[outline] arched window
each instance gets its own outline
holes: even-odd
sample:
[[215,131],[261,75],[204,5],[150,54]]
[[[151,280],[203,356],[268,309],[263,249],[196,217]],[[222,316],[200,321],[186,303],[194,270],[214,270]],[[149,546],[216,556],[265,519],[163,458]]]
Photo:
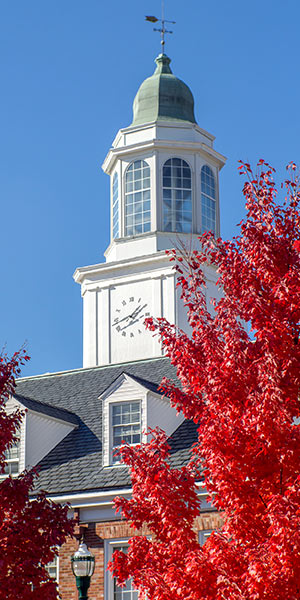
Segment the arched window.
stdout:
[[113,232],[113,239],[118,238],[119,236],[119,188],[118,175],[115,171],[115,173],[113,177],[113,195],[112,214],[113,226],[112,224]]
[[191,170],[187,162],[179,158],[171,158],[164,163],[163,170],[163,231],[169,231],[189,233],[192,232],[192,198],[191,175]]
[[126,173],[125,190],[125,236],[129,236],[150,231],[151,222],[150,209],[150,168],[146,162],[138,159],[129,166]]
[[208,165],[203,165],[201,172],[201,212],[202,224],[201,229],[202,233],[206,231],[212,231],[215,235],[216,231],[216,200],[215,179],[212,170]]

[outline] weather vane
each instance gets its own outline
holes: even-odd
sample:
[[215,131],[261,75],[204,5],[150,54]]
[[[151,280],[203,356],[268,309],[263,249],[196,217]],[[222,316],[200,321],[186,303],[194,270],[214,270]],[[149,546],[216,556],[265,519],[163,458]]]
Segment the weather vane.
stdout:
[[161,28],[153,28],[154,31],[157,31],[161,33],[161,39],[162,53],[164,53],[165,43],[165,34],[170,33],[171,35],[174,31],[167,30],[165,27],[165,23],[168,23],[175,24],[175,21],[170,21],[165,19],[164,16],[164,0],[162,0],[162,18],[160,19],[154,16],[146,16],[146,21],[148,21],[154,23],[161,22]]

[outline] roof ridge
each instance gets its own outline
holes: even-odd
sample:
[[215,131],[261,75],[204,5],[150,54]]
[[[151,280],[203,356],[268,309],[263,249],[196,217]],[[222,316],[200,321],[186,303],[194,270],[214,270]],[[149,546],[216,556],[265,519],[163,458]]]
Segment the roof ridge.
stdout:
[[121,367],[123,364],[128,366],[141,363],[158,361],[169,359],[165,355],[160,357],[154,357],[135,360],[129,362],[125,362],[103,365],[99,365],[92,367],[81,367],[73,369],[63,371],[59,371],[27,376],[21,377],[16,379],[16,383],[24,381],[49,378],[60,375],[68,375],[99,370],[111,368]]

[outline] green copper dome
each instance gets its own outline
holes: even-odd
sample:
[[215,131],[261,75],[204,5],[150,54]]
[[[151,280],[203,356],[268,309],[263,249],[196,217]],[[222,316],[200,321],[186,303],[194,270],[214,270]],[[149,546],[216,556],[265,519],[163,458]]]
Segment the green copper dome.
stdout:
[[141,85],[136,95],[133,105],[133,120],[132,125],[138,125],[159,120],[164,120],[187,121],[192,123],[196,123],[194,113],[194,101],[193,96],[188,86],[182,81],[173,75],[170,66],[171,60],[164,54],[160,54],[155,61],[157,65],[156,69],[153,75],[145,80]]

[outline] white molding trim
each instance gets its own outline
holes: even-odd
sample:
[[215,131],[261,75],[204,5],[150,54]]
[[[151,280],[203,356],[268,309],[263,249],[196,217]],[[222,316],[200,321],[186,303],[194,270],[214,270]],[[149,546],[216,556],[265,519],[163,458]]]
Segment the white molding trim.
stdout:
[[[132,487],[128,488],[117,488],[112,490],[92,492],[73,494],[65,494],[47,495],[48,498],[55,502],[65,503],[69,503],[73,508],[99,506],[103,506],[112,505],[114,497],[119,495],[130,497],[132,493]],[[196,482],[196,486],[199,490],[198,495],[202,497],[207,496],[207,492],[204,488],[204,482]]]
[[104,600],[114,600],[114,593],[113,595],[114,587],[114,580],[111,574],[107,569],[107,563],[111,560],[113,552],[114,547],[118,546],[122,547],[123,546],[128,546],[129,538],[112,538],[104,540]]
[[140,155],[141,153],[156,150],[173,150],[203,154],[208,155],[216,164],[219,168],[221,170],[226,161],[226,157],[203,142],[179,141],[181,140],[175,141],[153,139],[117,147],[111,148],[102,165],[104,172],[110,175],[115,166],[117,159],[126,156],[133,156],[136,154]]
[[[156,263],[169,264],[172,266],[166,254],[165,250],[161,250],[150,255],[149,254],[128,259],[106,263],[99,263],[82,267],[78,267],[75,271],[73,277],[76,283],[82,283],[85,276],[90,275],[96,276],[100,273],[113,271],[119,269],[123,266],[129,267],[139,265],[145,266],[148,262],[149,264]],[[135,237],[156,237],[156,232],[145,233]],[[118,238],[117,243],[128,242],[128,238]],[[168,232],[168,236],[170,237],[170,233]],[[135,238],[134,237],[131,237],[130,240]]]

